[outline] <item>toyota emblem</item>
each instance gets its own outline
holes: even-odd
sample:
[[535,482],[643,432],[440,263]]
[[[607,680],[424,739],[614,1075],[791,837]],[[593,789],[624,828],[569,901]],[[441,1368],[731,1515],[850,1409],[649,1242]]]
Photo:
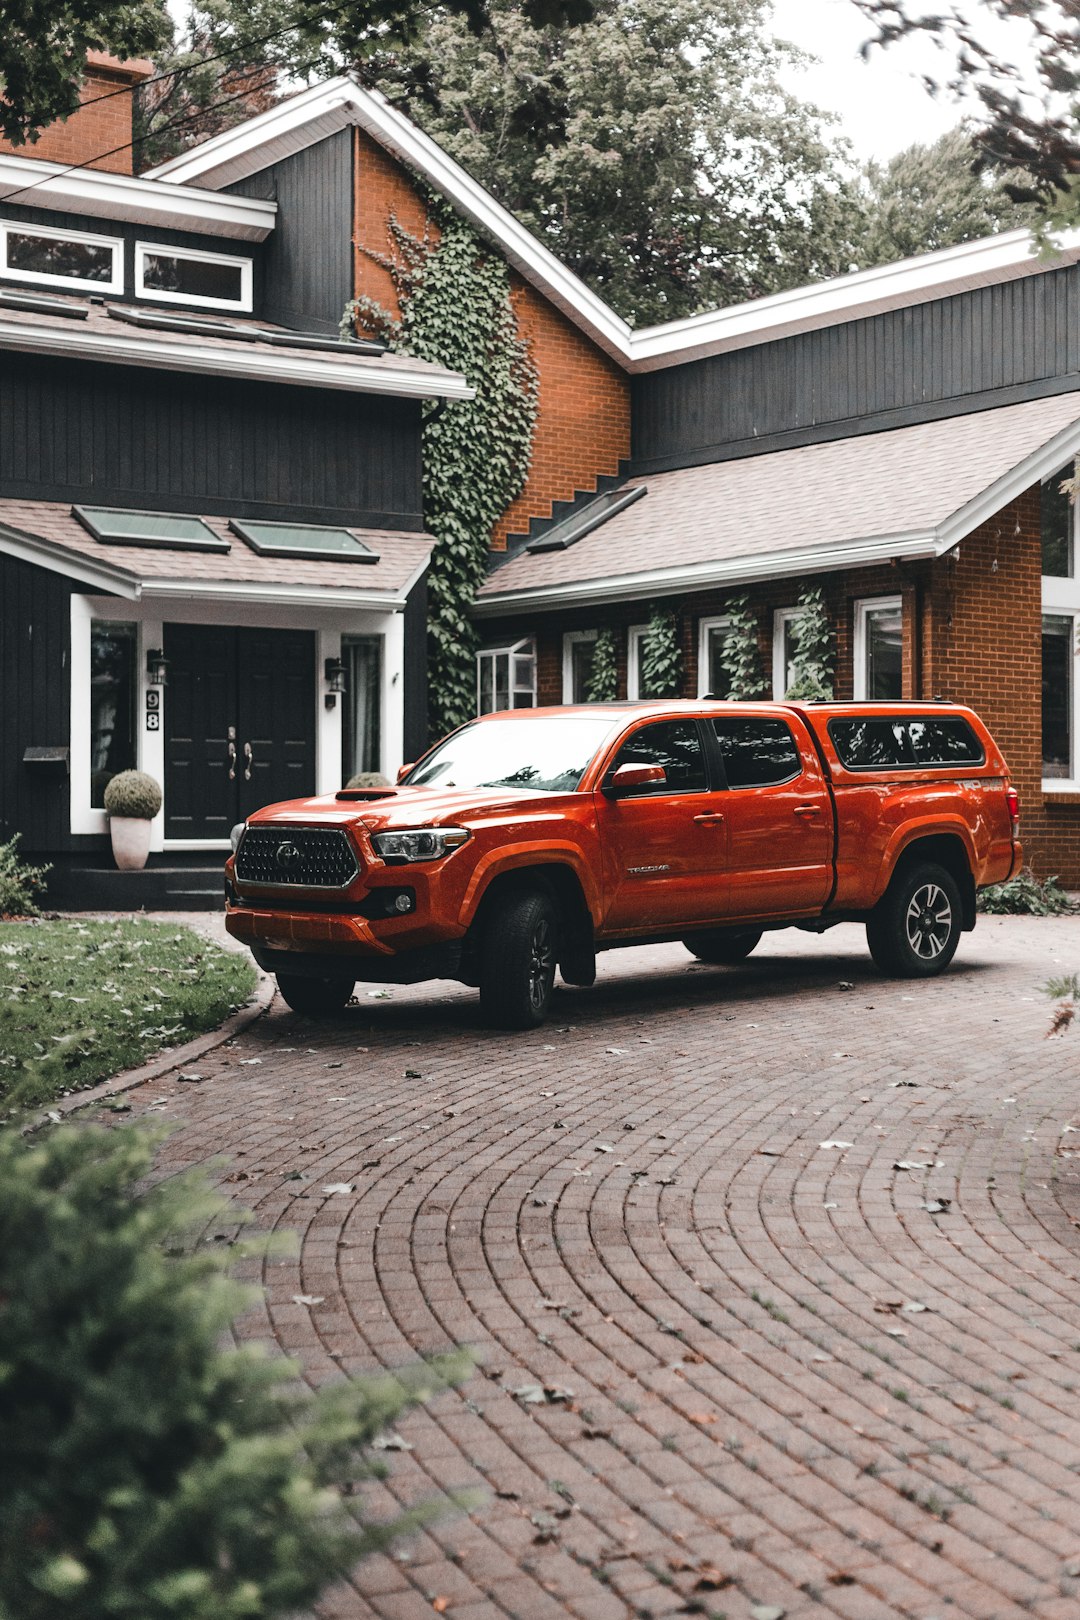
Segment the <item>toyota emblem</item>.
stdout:
[[301,857],[300,851],[294,843],[286,841],[278,846],[275,857],[276,865],[286,871],[291,871],[297,864]]

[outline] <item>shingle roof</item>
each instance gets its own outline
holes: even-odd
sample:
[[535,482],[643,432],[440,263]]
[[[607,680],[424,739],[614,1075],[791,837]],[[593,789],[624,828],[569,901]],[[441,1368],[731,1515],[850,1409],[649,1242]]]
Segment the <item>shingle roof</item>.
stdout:
[[[1076,452],[1066,442],[1069,428],[1080,424],[1080,393],[1070,393],[987,411],[633,479],[629,486],[645,485],[648,496],[619,512],[566,551],[521,553],[494,570],[480,593],[479,612],[493,614],[505,598],[554,602],[575,589],[598,596],[615,580],[623,598],[663,586],[656,574],[685,575],[684,589],[715,579],[750,579],[846,564],[860,548],[881,557],[929,554],[954,544],[982,518],[976,509],[986,496],[988,515]],[[1034,465],[1033,457],[1045,449],[1048,466]]]
[[0,499],[0,545],[24,537],[41,542],[57,563],[69,557],[75,578],[81,564],[115,573],[119,590],[130,582],[132,593],[154,595],[156,585],[167,584],[175,597],[177,582],[191,585],[193,594],[212,594],[214,586],[227,596],[230,587],[259,588],[266,597],[291,595],[298,589],[385,597],[388,603],[409,585],[429,557],[433,542],[429,534],[347,528],[380,556],[375,564],[256,554],[242,539],[230,531],[226,517],[204,516],[203,521],[220,537],[230,541],[229,552],[203,552],[191,549],[109,544],[96,540],[72,514],[70,504]]

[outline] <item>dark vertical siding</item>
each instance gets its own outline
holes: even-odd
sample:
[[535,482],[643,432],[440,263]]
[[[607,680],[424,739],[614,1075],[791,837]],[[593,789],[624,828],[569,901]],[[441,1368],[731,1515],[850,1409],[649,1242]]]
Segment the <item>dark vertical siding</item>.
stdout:
[[352,295],[352,131],[347,128],[226,189],[237,194],[277,200],[279,207],[277,226],[265,245],[263,257],[263,317],[296,328],[336,333],[344,307]]
[[70,727],[70,584],[63,577],[0,554],[0,840],[6,841],[15,831],[21,831],[24,852],[57,851],[71,847],[68,776],[47,774],[22,763],[27,747],[68,746]]
[[0,355],[0,495],[45,500],[95,500],[109,504],[280,518],[297,521],[346,521],[380,527],[421,528],[420,402],[296,387],[14,355]]
[[703,359],[636,377],[633,382],[633,461],[636,472],[724,458],[845,433],[870,431],[1080,387],[1080,266],[1070,266]]
[[427,654],[427,604],[428,594],[426,570],[409,594],[404,612],[403,748],[405,761],[414,761],[427,749],[429,738]]

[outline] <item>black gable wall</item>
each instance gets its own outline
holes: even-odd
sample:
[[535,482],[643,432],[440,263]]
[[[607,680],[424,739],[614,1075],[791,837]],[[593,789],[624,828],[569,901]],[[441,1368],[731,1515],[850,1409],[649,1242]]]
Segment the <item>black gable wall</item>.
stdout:
[[352,298],[352,129],[345,129],[226,189],[232,193],[279,202],[277,224],[263,248],[263,314],[266,319],[292,328],[336,334],[345,305]]
[[416,530],[421,529],[420,401],[84,362],[7,354],[0,356],[0,495],[16,498],[84,502],[297,521],[339,522]]
[[1069,266],[679,365],[633,378],[633,472],[641,473],[732,458],[1003,405],[1080,387],[1080,267]]
[[70,599],[73,586],[61,576],[0,553],[0,842],[21,831],[23,851],[56,851],[70,848],[69,782],[66,771],[24,764],[27,748],[68,747],[70,734]]

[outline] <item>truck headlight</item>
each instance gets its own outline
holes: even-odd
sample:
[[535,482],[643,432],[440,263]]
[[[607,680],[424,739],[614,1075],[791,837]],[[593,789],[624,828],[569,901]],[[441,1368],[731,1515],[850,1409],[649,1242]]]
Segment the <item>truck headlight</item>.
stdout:
[[230,837],[230,842],[233,853],[235,854],[238,848],[241,837],[246,829],[246,822],[241,822],[234,825],[231,830]]
[[454,827],[376,833],[371,838],[372,848],[384,861],[408,863],[434,861],[443,858],[465,842],[471,836],[466,829]]

